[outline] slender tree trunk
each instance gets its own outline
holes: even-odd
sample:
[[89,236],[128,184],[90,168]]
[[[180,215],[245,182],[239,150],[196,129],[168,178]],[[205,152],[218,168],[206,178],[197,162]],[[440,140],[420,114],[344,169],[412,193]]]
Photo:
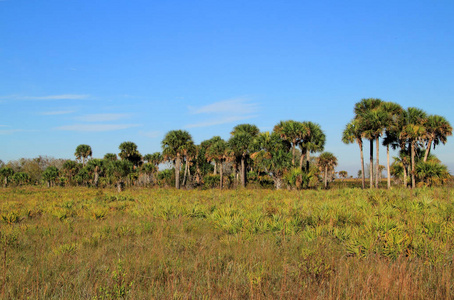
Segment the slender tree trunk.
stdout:
[[292,151],[292,167],[296,166],[295,165],[295,152],[296,148],[295,150],[296,146],[294,142],[293,144]]
[[370,164],[369,168],[370,182],[370,187],[372,190],[373,186],[373,177],[374,179],[373,172],[373,144],[374,140],[372,138],[370,141]]
[[433,140],[434,139],[430,138],[426,149],[424,158],[424,162],[427,162],[428,156],[430,152],[431,145],[433,141]]
[[4,182],[3,186],[5,189],[8,185],[8,176],[5,176],[4,178]]
[[365,175],[364,162],[363,145],[361,140],[361,143],[359,143],[360,150],[361,162],[362,181],[362,189],[365,189]]
[[407,189],[407,167],[404,163],[403,165],[404,179],[403,185],[405,189],[406,187]]
[[99,180],[99,176],[98,172],[95,172],[94,175],[94,185],[97,189]]
[[380,146],[379,142],[379,138],[377,135],[376,140],[376,164],[375,168],[376,172],[375,181],[375,187],[378,188],[379,186],[379,165],[379,146]]
[[122,181],[118,181],[117,184],[117,192],[120,193],[122,192]]
[[325,189],[327,189],[328,183],[328,179],[327,181],[328,177],[328,168],[329,167],[325,166],[325,170],[324,174],[325,172],[324,176],[325,174],[324,183]]
[[220,171],[219,169],[220,177],[220,188],[222,191],[223,187],[223,164],[221,160],[220,165]]
[[416,188],[415,187],[415,143],[413,140],[411,143],[411,171],[412,185],[412,189]]
[[281,178],[277,176],[273,176],[274,185],[276,189],[276,190],[280,190],[282,187],[282,180]]
[[213,175],[216,175],[217,173],[217,164],[215,160],[214,163],[214,170]]
[[186,184],[187,175],[188,165],[188,161],[186,160],[184,171],[184,176],[182,185],[185,186]]
[[245,160],[244,155],[241,159],[241,175],[242,187],[245,188],[246,184],[246,173],[245,164]]
[[387,188],[389,189],[391,188],[390,171],[390,160],[389,145],[387,145]]
[[177,157],[175,161],[175,185],[176,189],[180,189],[180,178],[179,180],[180,174],[181,161],[180,156],[181,155],[177,154]]
[[310,166],[310,151],[308,150],[306,150],[306,172],[309,172]]
[[300,169],[303,170],[304,170],[305,161],[305,157],[306,155],[304,150],[302,150],[302,154],[300,158]]

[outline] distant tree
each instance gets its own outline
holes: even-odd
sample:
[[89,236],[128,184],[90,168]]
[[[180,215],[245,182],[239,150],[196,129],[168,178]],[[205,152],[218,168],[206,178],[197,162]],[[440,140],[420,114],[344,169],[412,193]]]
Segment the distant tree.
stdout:
[[229,148],[233,151],[234,155],[238,158],[241,163],[241,182],[243,189],[246,185],[246,161],[249,156],[250,152],[250,145],[252,145],[254,138],[259,134],[259,130],[257,126],[249,124],[241,124],[234,127],[233,131],[231,133],[231,137],[228,142]]
[[124,142],[119,145],[119,149],[120,151],[119,155],[122,160],[127,160],[131,162],[137,168],[140,164],[142,159],[141,155],[137,149],[137,145],[135,143],[128,141],[129,142]]
[[330,152],[322,152],[318,158],[317,166],[318,164],[320,171],[324,172],[324,182],[325,190],[328,186],[328,172],[334,170],[334,167],[337,166],[337,158]]
[[77,160],[81,160],[83,166],[85,166],[86,162],[85,161],[87,158],[92,156],[92,150],[90,146],[85,144],[81,144],[77,146],[74,155],[75,155]]
[[308,137],[310,133],[310,129],[306,124],[292,120],[282,121],[275,126],[273,131],[279,134],[281,138],[291,144],[292,148],[292,165],[295,166],[296,148],[304,139]]
[[59,177],[59,170],[54,166],[50,166],[46,168],[42,175],[43,180],[47,183],[47,187],[52,187],[56,184],[55,183]]
[[433,144],[434,148],[440,143],[445,144],[447,141],[447,137],[452,135],[452,127],[448,121],[444,117],[436,115],[429,115],[425,124],[425,130],[424,139],[426,142],[426,149],[424,158],[424,162],[427,162],[428,155],[429,155],[432,144]]
[[360,127],[360,123],[358,120],[354,119],[351,122],[346,125],[346,127],[343,132],[342,139],[343,143],[348,144],[355,143],[355,141],[358,145],[360,149],[361,166],[361,170],[358,171],[358,178],[361,177],[362,181],[362,187],[364,190],[365,186],[365,181],[364,162],[363,147],[362,132]]
[[340,179],[341,177],[342,181],[348,177],[348,172],[346,171],[339,171],[339,174],[338,172]]
[[220,189],[224,188],[223,187],[223,165],[226,160],[230,155],[229,153],[230,149],[228,148],[228,144],[222,139],[220,139],[214,143],[208,148],[206,156],[208,161],[212,161],[213,160],[215,161],[215,165],[219,165],[220,183]]
[[74,176],[78,173],[80,164],[79,166],[75,161],[70,160],[66,160],[68,161],[65,161],[62,167],[62,171],[66,179],[68,184],[71,185],[72,181],[74,180]]
[[106,153],[104,156],[104,160],[109,161],[114,161],[118,159],[116,154],[114,153]]
[[5,188],[7,187],[9,182],[14,174],[15,173],[13,169],[9,167],[2,167],[0,170],[0,174],[3,179],[3,187]]
[[180,189],[180,172],[182,159],[184,159],[184,154],[188,143],[192,142],[192,138],[190,134],[186,131],[182,130],[174,130],[168,132],[165,136],[162,142],[163,154],[164,159],[168,160],[173,162],[175,166],[175,185],[176,189]]
[[104,172],[106,167],[105,166],[106,161],[105,161],[101,159],[93,159],[89,161],[87,165],[87,170],[91,173],[93,174],[93,185],[96,187],[98,187],[99,179],[100,174]]
[[29,182],[30,182],[30,176],[28,173],[22,172],[17,172],[16,174],[15,172],[12,178],[15,183],[20,186]]
[[124,183],[124,181],[127,177],[133,170],[133,163],[128,160],[124,160],[118,161],[111,161],[107,166],[107,174],[112,177],[116,182],[117,189],[119,193],[122,191],[122,187]]

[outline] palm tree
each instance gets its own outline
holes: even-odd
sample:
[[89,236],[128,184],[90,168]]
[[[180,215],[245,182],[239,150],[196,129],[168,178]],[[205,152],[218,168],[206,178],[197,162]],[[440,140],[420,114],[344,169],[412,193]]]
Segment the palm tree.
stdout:
[[117,160],[117,155],[114,153],[107,153],[105,154],[103,159],[107,161],[113,161]]
[[208,162],[209,161],[215,160],[215,164],[219,164],[220,184],[220,189],[224,188],[223,187],[223,163],[226,159],[228,156],[228,150],[227,143],[222,139],[220,139],[209,147],[206,154]]
[[132,142],[128,141],[120,144],[119,147],[120,152],[119,155],[121,159],[126,160],[127,160],[133,163],[134,167],[138,167],[141,163],[142,157],[138,150],[137,149],[137,145]]
[[181,161],[183,157],[185,148],[188,143],[192,141],[192,137],[187,131],[181,130],[174,130],[168,132],[165,136],[162,142],[163,154],[164,159],[168,160],[173,162],[175,166],[175,186],[178,190],[180,187],[180,175]]
[[14,170],[12,168],[8,167],[4,167],[0,169],[0,174],[3,178],[3,186],[5,189],[8,185],[9,180],[11,179],[14,174]]
[[257,126],[249,124],[241,124],[234,127],[233,131],[231,133],[231,137],[228,142],[228,146],[233,152],[236,157],[240,160],[241,164],[241,179],[243,189],[246,185],[246,160],[249,154],[249,148],[253,141],[255,137],[259,134],[259,130]]
[[415,188],[416,184],[415,171],[415,149],[418,143],[425,137],[426,133],[425,124],[427,120],[427,115],[423,110],[416,108],[411,107],[406,110],[404,116],[404,125],[400,134],[400,140],[406,140],[410,146],[411,160],[411,170],[412,184],[412,188]]
[[77,146],[74,154],[75,155],[77,160],[82,160],[82,165],[85,166],[85,159],[92,156],[92,150],[90,146],[85,144],[82,144]]
[[50,166],[46,168],[42,175],[43,181],[44,179],[47,183],[47,187],[53,187],[59,175],[59,170],[54,166]]
[[122,187],[124,180],[133,170],[133,163],[128,160],[120,160],[115,161],[110,161],[107,167],[107,174],[115,179],[117,187],[117,189],[119,193],[122,191]]
[[324,184],[325,190],[328,186],[328,171],[333,170],[336,165],[337,167],[337,158],[330,152],[324,152],[320,154],[320,155],[317,162],[318,165],[320,170],[324,172]]
[[402,121],[403,111],[402,107],[398,104],[391,102],[382,102],[381,110],[385,113],[385,128],[385,136],[383,141],[383,145],[387,147],[387,188],[390,189],[391,185],[390,176],[391,178],[390,169],[390,154],[389,149],[390,145],[393,149],[396,149],[398,145],[398,134],[402,127]]
[[[208,160],[208,152],[210,151],[210,147],[217,142],[222,140],[223,139],[219,136],[215,136],[210,139],[202,142],[202,144],[205,149],[205,155],[209,163],[210,161],[210,164],[213,160],[214,159]],[[216,175],[217,173],[217,164],[215,160],[214,164],[214,168],[213,175]]]
[[326,137],[319,124],[308,121],[302,123],[304,128],[308,128],[308,133],[305,138],[301,141],[299,145],[302,151],[302,157],[301,155],[300,166],[303,170],[303,161],[305,157],[306,162],[305,167],[305,171],[308,172],[309,168],[310,153],[323,152],[324,148]]
[[425,134],[426,146],[427,144],[424,158],[424,162],[426,162],[431,148],[433,142],[434,147],[440,143],[445,144],[447,141],[447,136],[452,136],[452,128],[450,124],[444,117],[436,115],[431,115],[427,118],[427,122],[425,124],[426,133]]
[[361,169],[362,187],[364,190],[365,186],[365,179],[364,164],[363,147],[362,134],[361,130],[359,126],[359,121],[355,119],[354,118],[351,122],[346,125],[346,127],[343,132],[342,141],[346,144],[350,144],[356,142],[358,145],[360,149],[361,165]]
[[[355,119],[359,121],[359,127],[361,128],[362,136],[370,140],[370,188],[374,187],[373,186],[373,144],[374,140],[378,140],[377,136],[379,137],[378,133],[383,130],[381,122],[381,115],[378,115],[378,111],[381,105],[382,100],[373,98],[366,98],[368,99],[363,99],[359,102],[355,104],[354,111],[355,115]],[[378,186],[378,181],[376,183]]]
[[282,178],[284,174],[291,166],[291,154],[289,153],[290,145],[288,142],[281,139],[279,134],[275,132],[270,133],[268,132],[263,132],[258,135],[254,141],[253,146],[255,152],[251,156],[258,169],[270,174],[273,179],[275,188],[279,190],[282,188]]
[[295,152],[296,148],[301,142],[305,138],[309,135],[310,129],[303,123],[291,120],[286,121],[282,121],[274,126],[274,131],[279,134],[282,139],[292,144],[292,165],[295,166],[295,158],[296,154]]
[[99,175],[104,171],[105,167],[105,165],[104,160],[100,159],[93,159],[89,161],[87,165],[87,168],[91,173],[92,171],[94,176],[93,183],[96,188],[98,187],[99,179]]

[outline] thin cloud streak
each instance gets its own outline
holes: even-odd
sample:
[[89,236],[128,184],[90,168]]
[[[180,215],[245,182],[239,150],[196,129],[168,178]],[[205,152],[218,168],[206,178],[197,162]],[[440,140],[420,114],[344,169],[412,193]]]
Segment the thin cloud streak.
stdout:
[[62,100],[80,100],[87,99],[91,96],[90,95],[84,94],[62,94],[58,95],[36,96],[25,96],[15,95],[5,96],[1,96],[0,99],[3,99],[8,100],[6,99],[15,100],[30,100],[41,101]]
[[161,132],[159,131],[139,131],[139,135],[144,136],[150,138],[156,138],[160,136],[161,134]]
[[87,122],[96,122],[115,121],[121,119],[127,118],[131,116],[130,114],[111,113],[109,114],[89,114],[77,117],[75,119],[80,121]]
[[219,119],[202,122],[193,124],[186,125],[185,127],[187,128],[206,127],[223,124],[236,122],[244,120],[251,119],[257,117],[257,115],[249,115],[245,116],[237,116],[227,117]]
[[48,116],[57,115],[61,115],[74,113],[76,111],[50,111],[48,112],[43,112],[39,114],[41,115]]
[[142,126],[138,124],[75,124],[73,125],[69,125],[57,127],[56,126],[55,130],[68,131],[90,132],[99,132],[112,131],[121,130]]
[[197,108],[189,107],[190,112],[193,114],[211,114],[215,113],[224,114],[247,114],[256,112],[258,109],[258,104],[250,102],[250,100],[243,98],[234,98],[236,99],[231,99],[217,102],[204,106]]

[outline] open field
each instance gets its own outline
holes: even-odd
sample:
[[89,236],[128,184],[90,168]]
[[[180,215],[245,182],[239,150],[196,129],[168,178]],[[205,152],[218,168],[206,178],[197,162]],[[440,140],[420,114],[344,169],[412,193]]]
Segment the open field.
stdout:
[[187,191],[168,189],[129,189],[119,195],[114,190],[86,188],[51,188],[25,187],[1,189],[0,194],[0,240],[1,244],[0,279],[2,299],[60,299],[64,298],[105,299],[117,298],[140,299],[196,299],[200,298],[267,299],[327,298],[333,299],[408,298],[413,299],[454,298],[454,270],[453,265],[454,213],[453,190],[449,188],[376,190],[344,189],[313,191],[228,190]]

